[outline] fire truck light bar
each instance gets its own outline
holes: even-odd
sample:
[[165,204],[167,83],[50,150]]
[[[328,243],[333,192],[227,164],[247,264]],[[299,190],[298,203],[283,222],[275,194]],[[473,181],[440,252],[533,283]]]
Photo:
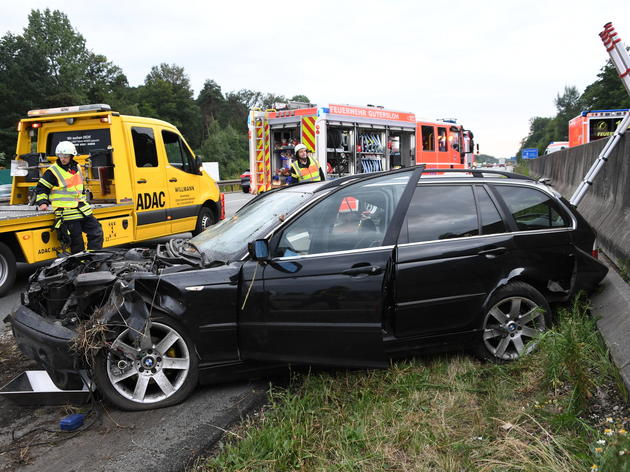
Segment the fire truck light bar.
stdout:
[[66,107],[61,107],[45,109],[40,109],[32,110],[28,111],[28,117],[36,117],[40,116],[70,113],[97,111],[111,111],[111,107],[106,104],[89,104],[87,105],[72,106]]

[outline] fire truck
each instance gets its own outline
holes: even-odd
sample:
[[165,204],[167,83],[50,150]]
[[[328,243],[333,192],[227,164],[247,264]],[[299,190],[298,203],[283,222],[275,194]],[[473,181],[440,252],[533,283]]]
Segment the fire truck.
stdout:
[[294,155],[293,150],[297,144],[304,144],[309,152],[318,162],[326,175],[333,178],[362,173],[375,172],[424,163],[430,168],[460,168],[471,167],[473,163],[473,133],[451,119],[447,120],[417,120],[413,113],[389,110],[379,106],[368,105],[364,107],[334,104],[322,106],[297,102],[290,102],[269,110],[251,109],[248,120],[251,181],[250,193],[259,193],[284,184]]
[[591,142],[595,140],[612,136],[615,130],[623,118],[628,113],[628,109],[615,109],[611,110],[604,110],[584,111],[579,115],[569,121],[569,147],[572,147]]

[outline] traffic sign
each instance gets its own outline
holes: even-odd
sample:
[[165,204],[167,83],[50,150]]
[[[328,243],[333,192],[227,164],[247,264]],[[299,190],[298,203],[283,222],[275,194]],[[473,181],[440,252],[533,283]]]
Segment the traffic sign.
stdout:
[[530,159],[537,158],[538,156],[538,149],[536,148],[527,148],[522,150],[522,158],[525,159]]

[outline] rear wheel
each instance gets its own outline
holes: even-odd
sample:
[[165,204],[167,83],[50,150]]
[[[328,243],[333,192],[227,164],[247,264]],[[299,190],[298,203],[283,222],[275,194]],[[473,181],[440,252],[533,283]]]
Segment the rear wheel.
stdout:
[[502,362],[515,360],[532,351],[536,346],[536,338],[548,329],[550,322],[550,307],[543,295],[533,287],[523,282],[513,282],[498,290],[489,302],[489,309],[483,317],[481,339],[478,344],[477,352],[483,358],[496,362]]
[[193,345],[189,337],[179,325],[171,320],[166,321],[153,321],[145,334],[138,339],[134,339],[133,332],[128,328],[121,331],[116,337],[108,350],[101,350],[95,361],[93,371],[96,384],[105,399],[119,408],[126,410],[145,410],[169,406],[179,403],[189,396],[197,385],[198,373],[198,362]]
[[4,243],[0,241],[0,296],[4,296],[13,286],[16,276],[16,260],[14,255],[8,246]]
[[199,213],[197,222],[195,230],[193,232],[193,236],[196,236],[215,223],[214,215],[211,210],[207,207],[202,207]]

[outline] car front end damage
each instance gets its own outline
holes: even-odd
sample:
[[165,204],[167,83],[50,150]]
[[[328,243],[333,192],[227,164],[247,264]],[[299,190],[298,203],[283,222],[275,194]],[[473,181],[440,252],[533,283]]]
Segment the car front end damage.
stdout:
[[31,276],[26,290],[22,295],[22,302],[10,317],[14,336],[18,346],[26,356],[33,359],[46,370],[55,384],[62,389],[76,388],[81,381],[77,371],[91,367],[95,356],[102,348],[114,352],[117,348],[111,344],[121,330],[127,330],[130,342],[139,341],[147,329],[149,318],[156,312],[169,312],[169,306],[155,307],[156,302],[165,300],[162,296],[157,297],[154,280],[164,274],[187,270],[197,265],[198,258],[183,255],[179,257],[173,248],[181,250],[184,244],[180,241],[167,243],[170,248],[117,250],[82,253],[57,259],[49,266],[41,268]]

